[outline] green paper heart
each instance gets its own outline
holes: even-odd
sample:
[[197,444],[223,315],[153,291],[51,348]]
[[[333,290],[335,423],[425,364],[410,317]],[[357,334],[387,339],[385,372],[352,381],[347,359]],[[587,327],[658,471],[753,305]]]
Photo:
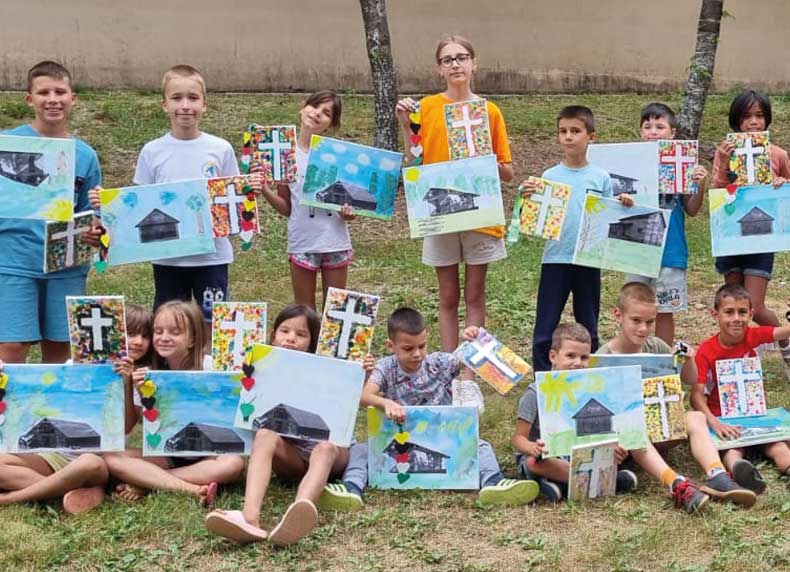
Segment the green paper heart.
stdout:
[[727,215],[732,215],[735,211],[735,205],[732,203],[730,203],[725,205],[724,209]]
[[407,473],[399,473],[396,477],[400,485],[407,481],[410,477],[411,476]]
[[102,273],[107,269],[108,265],[109,264],[105,261],[97,261],[94,263],[94,267],[97,272],[101,274]]
[[254,406],[250,403],[245,403],[240,405],[240,410],[242,414],[244,422],[247,422],[254,411]]
[[150,447],[155,449],[160,443],[162,438],[161,435],[157,434],[147,434],[146,439]]
[[244,251],[249,251],[252,246],[252,242],[242,242],[241,246],[241,250]]

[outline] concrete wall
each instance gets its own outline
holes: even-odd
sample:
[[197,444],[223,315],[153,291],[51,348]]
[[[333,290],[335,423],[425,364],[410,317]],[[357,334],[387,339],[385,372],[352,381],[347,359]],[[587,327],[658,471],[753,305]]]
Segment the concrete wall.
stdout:
[[[189,63],[203,70],[211,90],[299,91],[326,88],[369,92],[369,72],[358,0],[137,0],[131,3],[114,0],[1,0],[0,5],[0,89],[23,88],[25,70],[39,59],[56,58],[71,68],[79,85],[104,88],[157,88],[163,71],[175,63]],[[458,32],[470,38],[476,47],[480,64],[476,87],[480,92],[666,90],[683,87],[694,46],[700,0],[420,0],[389,0],[388,5],[390,28],[402,92],[420,92],[439,88],[432,57],[441,33]],[[736,17],[724,20],[714,80],[717,90],[745,83],[772,91],[790,89],[790,58],[786,57],[785,24],[790,21],[789,0],[727,0],[725,7]]]

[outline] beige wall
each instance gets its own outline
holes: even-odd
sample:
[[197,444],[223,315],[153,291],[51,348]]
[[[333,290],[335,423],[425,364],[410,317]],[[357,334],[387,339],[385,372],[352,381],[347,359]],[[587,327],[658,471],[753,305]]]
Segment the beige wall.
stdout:
[[[329,87],[342,90],[369,91],[369,72],[358,0],[135,0],[0,0],[0,89],[22,88],[25,70],[38,59],[55,58],[69,65],[81,85],[106,88],[156,88],[164,69],[175,63],[188,62],[202,69],[212,90],[306,91]],[[433,70],[433,53],[437,39],[444,32],[463,33],[475,43],[480,63],[476,89],[484,92],[563,91],[603,91],[642,89],[675,89],[683,86],[694,45],[700,0],[389,0],[388,7],[394,53],[402,92],[427,91],[438,87]],[[727,0],[726,7],[736,18],[724,20],[714,82],[719,90],[743,83],[769,90],[790,90],[790,57],[786,57],[785,23],[790,22],[790,0]]]

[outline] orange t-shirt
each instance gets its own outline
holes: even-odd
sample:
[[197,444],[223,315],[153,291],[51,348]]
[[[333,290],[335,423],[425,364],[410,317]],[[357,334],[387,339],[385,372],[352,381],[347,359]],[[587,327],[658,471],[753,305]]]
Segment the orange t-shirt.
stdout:
[[[450,161],[444,110],[444,105],[455,102],[440,93],[420,99],[421,128],[420,133],[423,150],[423,164]],[[494,103],[487,101],[487,109],[493,149],[499,163],[511,163],[512,161],[504,118],[499,108]],[[499,238],[505,237],[505,226],[495,226],[475,229],[480,232]]]

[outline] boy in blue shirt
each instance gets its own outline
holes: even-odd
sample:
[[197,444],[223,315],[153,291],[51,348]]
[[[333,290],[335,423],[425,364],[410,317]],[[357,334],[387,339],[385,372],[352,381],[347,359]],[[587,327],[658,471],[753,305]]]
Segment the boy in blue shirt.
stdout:
[[[542,178],[570,185],[571,191],[559,241],[549,240],[545,245],[538,293],[535,328],[533,335],[533,366],[536,372],[551,370],[549,355],[553,333],[558,325],[569,295],[573,293],[573,311],[575,320],[586,328],[591,336],[592,352],[598,349],[597,328],[600,304],[600,269],[576,266],[572,262],[586,193],[593,192],[609,198],[613,195],[610,175],[601,168],[587,163],[587,146],[595,140],[594,114],[588,107],[575,105],[563,108],[557,118],[558,142],[563,147],[564,155],[562,162],[544,172]],[[522,194],[528,196],[536,191],[535,183],[525,182]],[[617,199],[626,206],[631,206],[634,200],[626,194],[620,194]]]
[[[69,335],[64,297],[68,295],[84,295],[89,264],[85,264],[48,274],[43,273],[45,221],[21,219],[0,219],[0,252],[4,253],[0,261],[0,360],[9,363],[24,363],[32,343],[41,342],[42,363],[62,363],[69,358]],[[68,118],[77,98],[72,88],[70,74],[62,65],[51,61],[42,61],[29,70],[25,101],[36,113],[32,122],[4,132],[2,134],[34,137],[71,138],[67,128]],[[74,212],[89,210],[88,192],[101,183],[101,174],[96,151],[83,141],[74,137],[76,145],[76,160],[74,201]],[[85,235],[85,241],[98,246],[98,230],[94,229]]]

